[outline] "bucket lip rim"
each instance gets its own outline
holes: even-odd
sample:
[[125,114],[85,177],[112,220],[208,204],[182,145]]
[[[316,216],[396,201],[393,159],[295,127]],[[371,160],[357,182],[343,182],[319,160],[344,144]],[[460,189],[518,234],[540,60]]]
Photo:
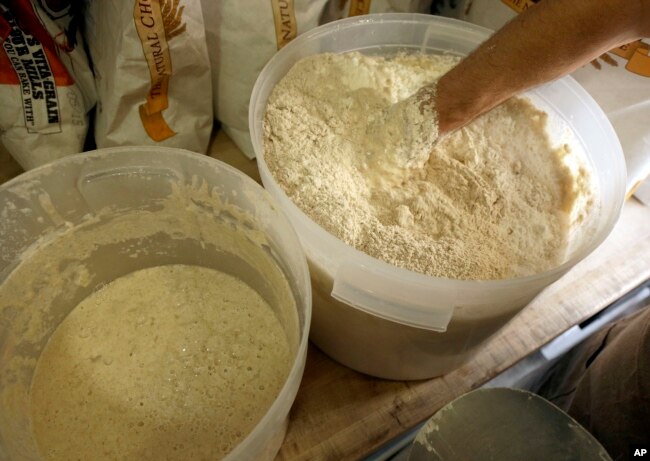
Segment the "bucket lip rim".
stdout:
[[[72,163],[82,164],[113,155],[138,155],[151,153],[177,156],[181,155],[206,164],[212,164],[241,179],[266,198],[273,212],[277,213],[280,217],[291,230],[293,240],[299,243],[300,239],[292,222],[285,210],[272,195],[263,186],[240,170],[218,159],[199,153],[179,148],[156,146],[146,146],[126,146],[101,148],[65,156],[24,172],[0,185],[0,193],[5,192],[11,193],[12,188],[22,182],[34,180],[39,175],[46,171],[53,171],[57,166]],[[311,288],[311,283],[304,249],[300,247],[304,257],[301,266],[305,283]],[[310,315],[305,315],[305,320],[311,317],[311,289],[309,289],[307,295],[305,312]],[[306,322],[306,328],[310,323]]]
[[102,158],[111,155],[138,155],[146,153],[153,153],[165,155],[180,155],[200,161],[208,163],[214,163],[237,176],[245,178],[258,187],[264,189],[261,185],[240,170],[214,157],[185,149],[165,146],[134,145],[132,146],[121,146],[101,148],[66,155],[43,164],[23,172],[5,182],[0,185],[0,191],[10,189],[16,183],[33,179],[32,177],[55,168],[60,165],[70,163],[83,163],[96,158]]
[[[280,194],[277,200],[283,207],[288,207],[291,213],[314,229],[319,238],[324,240],[330,245],[350,253],[350,259],[365,267],[372,267],[379,272],[388,272],[402,283],[421,286],[443,283],[451,288],[462,289],[474,286],[490,286],[496,289],[509,288],[513,285],[521,285],[548,278],[557,278],[588,256],[607,238],[613,229],[622,211],[625,197],[625,160],[620,142],[608,118],[593,98],[570,74],[541,86],[528,90],[520,95],[536,94],[545,87],[562,85],[573,91],[599,124],[600,131],[605,130],[613,151],[611,155],[615,170],[613,174],[619,179],[618,196],[614,198],[613,212],[605,224],[605,231],[573,256],[562,263],[550,269],[530,275],[501,279],[456,279],[431,276],[395,266],[358,250],[327,231],[303,212],[282,189],[269,170],[264,157],[263,137],[263,120],[255,120],[256,104],[261,105],[261,89],[268,77],[269,69],[274,68],[283,57],[307,42],[340,30],[379,24],[404,23],[420,24],[429,26],[438,23],[454,28],[461,32],[473,32],[487,39],[494,30],[453,18],[449,18],[418,13],[382,13],[373,15],[349,17],[330,22],[319,26],[298,36],[274,55],[263,68],[256,81],[251,96],[249,110],[249,129],[258,167],[265,187],[275,197],[276,192]],[[313,259],[310,254],[316,245],[303,245],[308,258]],[[572,130],[581,143],[583,142],[579,134]],[[339,266],[340,262],[334,266],[334,275]],[[263,100],[264,108],[268,100]]]
[[413,12],[388,12],[386,13],[374,13],[365,15],[353,16],[339,19],[320,25],[301,34],[281,49],[299,46],[293,44],[311,40],[321,35],[330,33],[333,30],[339,30],[357,27],[360,25],[391,24],[406,24],[443,25],[451,29],[455,29],[462,34],[458,38],[466,38],[467,32],[472,32],[480,34],[492,34],[496,30],[459,19],[423,13]]

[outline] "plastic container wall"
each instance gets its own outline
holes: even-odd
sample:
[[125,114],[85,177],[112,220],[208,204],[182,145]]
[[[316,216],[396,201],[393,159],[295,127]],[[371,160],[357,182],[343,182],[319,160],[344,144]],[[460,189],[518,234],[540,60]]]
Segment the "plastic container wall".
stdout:
[[311,271],[314,306],[311,338],[319,347],[336,360],[361,372],[388,379],[423,379],[443,374],[461,365],[490,337],[526,306],[536,295],[596,248],[610,232],[619,216],[624,197],[625,167],[619,142],[607,118],[589,95],[572,79],[567,77],[525,93],[533,102],[549,113],[551,138],[558,143],[568,141],[573,149],[582,153],[593,172],[593,180],[596,190],[594,207],[582,225],[573,229],[567,262],[549,271],[524,278],[493,281],[464,281],[430,277],[395,267],[361,253],[332,236],[306,216],[287,196],[273,178],[264,160],[262,124],[267,100],[274,86],[299,59],[316,53],[357,51],[371,55],[390,55],[400,52],[466,55],[491,34],[490,30],[452,19],[416,14],[382,14],[346,19],[325,25],[303,34],[276,54],[260,75],[253,91],[249,114],[250,129],[263,185],[286,211],[298,234],[306,252]]
[[[120,213],[146,209],[154,216],[159,210],[158,202],[172,193],[172,184],[204,185],[224,203],[232,205],[249,217],[247,227],[264,234],[267,244],[259,247],[250,244],[264,268],[271,267],[278,272],[273,276],[286,281],[297,309],[278,306],[278,298],[258,266],[248,264],[228,252],[228,240],[218,251],[198,239],[173,239],[158,242],[154,237],[127,243],[138,247],[136,252],[118,247],[98,248],[84,263],[93,275],[91,285],[85,288],[70,284],[50,305],[0,305],[0,460],[40,460],[29,426],[29,391],[34,365],[49,337],[71,309],[98,286],[132,271],[161,264],[193,264],[215,268],[241,278],[267,300],[283,324],[296,358],[283,388],[266,414],[249,435],[225,459],[273,459],[282,444],[288,421],[288,413],[297,392],[304,368],[311,315],[311,292],[306,260],[296,235],[287,219],[270,197],[258,184],[230,166],[211,158],[177,149],[145,147],[100,150],[66,158],[24,174],[0,187],[0,289],[25,254],[40,239],[56,239],[58,234],[109,207]],[[232,226],[233,215],[216,209],[198,209],[215,225]],[[34,320],[42,323],[44,333],[28,343],[19,327]],[[15,358],[26,365],[14,377],[7,367]],[[71,261],[60,261],[61,270]],[[8,386],[14,386],[17,390],[7,393]]]

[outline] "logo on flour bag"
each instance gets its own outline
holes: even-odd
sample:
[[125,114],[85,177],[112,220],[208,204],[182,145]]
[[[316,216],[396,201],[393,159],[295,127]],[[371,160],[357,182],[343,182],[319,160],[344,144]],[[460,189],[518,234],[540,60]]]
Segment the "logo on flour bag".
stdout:
[[182,21],[183,6],[179,6],[179,0],[136,0],[133,13],[136,28],[150,72],[151,84],[145,103],[139,106],[139,114],[145,130],[149,137],[155,141],[162,141],[177,134],[169,126],[163,117],[163,111],[169,107],[168,95],[169,81],[172,74],[172,61],[168,43],[175,37],[186,31],[186,26]]
[[293,0],[272,0],[272,7],[275,25],[277,49],[279,50],[297,36],[297,25]]
[[348,16],[353,17],[351,16],[356,16],[369,14],[370,8],[371,0],[351,0],[348,13]]
[[65,68],[54,69],[50,62],[53,51],[48,52],[47,45],[53,50],[55,49],[49,35],[42,25],[31,7],[16,9],[20,15],[20,22],[6,7],[0,6],[0,37],[4,54],[0,53],[0,84],[18,85],[20,88],[25,126],[29,133],[51,134],[61,132],[61,111],[56,85],[70,85],[74,83]]

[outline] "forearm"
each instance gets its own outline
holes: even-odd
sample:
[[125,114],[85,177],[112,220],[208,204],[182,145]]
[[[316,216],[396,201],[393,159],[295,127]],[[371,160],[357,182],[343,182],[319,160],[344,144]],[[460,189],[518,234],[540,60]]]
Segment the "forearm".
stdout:
[[489,110],[517,93],[567,74],[610,49],[650,34],[650,0],[543,0],[538,4],[530,8],[507,24],[458,65],[438,81],[436,101],[439,129],[441,135],[461,127],[477,116]]

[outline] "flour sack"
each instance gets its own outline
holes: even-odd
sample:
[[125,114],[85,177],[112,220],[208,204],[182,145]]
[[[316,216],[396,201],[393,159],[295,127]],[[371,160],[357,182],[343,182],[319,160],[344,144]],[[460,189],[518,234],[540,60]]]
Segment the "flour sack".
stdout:
[[213,97],[215,116],[220,120],[225,131],[244,153],[252,159],[254,155],[248,127],[248,111],[251,93],[255,82],[261,70],[275,52],[298,35],[318,25],[327,0],[202,0],[205,18],[210,59],[213,69],[212,78],[214,93]]
[[96,102],[92,75],[77,26],[79,18],[74,10],[74,1],[52,1],[8,0],[0,4],[0,120],[0,142],[24,169],[30,169],[64,156],[82,151],[88,127],[87,113]]
[[95,72],[98,103],[95,125],[95,139],[98,147],[133,145],[157,145],[182,148],[197,152],[206,152],[211,132],[213,120],[211,103],[212,93],[203,19],[200,2],[191,0],[95,0],[86,2],[85,28],[87,40]]

